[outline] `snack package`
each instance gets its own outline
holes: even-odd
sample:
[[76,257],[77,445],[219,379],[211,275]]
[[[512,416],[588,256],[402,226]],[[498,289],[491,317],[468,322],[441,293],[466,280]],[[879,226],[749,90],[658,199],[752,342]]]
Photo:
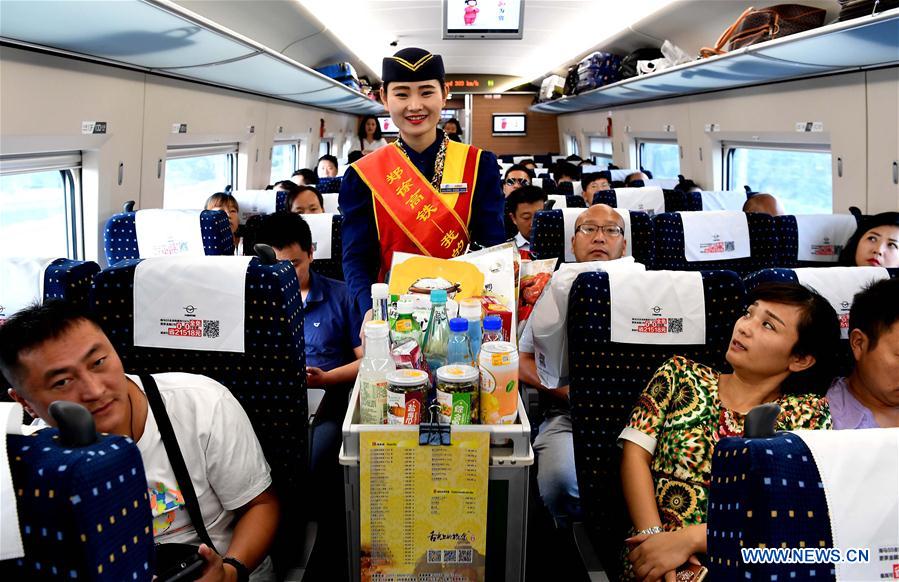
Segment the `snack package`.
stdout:
[[558,258],[547,259],[522,262],[517,315],[518,325],[518,337],[522,334],[525,324],[535,305],[553,275]]
[[514,312],[507,306],[498,300],[495,296],[490,295],[486,295],[478,298],[481,302],[483,310],[484,317],[491,315],[497,315],[501,317],[503,335],[506,340],[513,337],[511,334],[515,331],[513,326]]

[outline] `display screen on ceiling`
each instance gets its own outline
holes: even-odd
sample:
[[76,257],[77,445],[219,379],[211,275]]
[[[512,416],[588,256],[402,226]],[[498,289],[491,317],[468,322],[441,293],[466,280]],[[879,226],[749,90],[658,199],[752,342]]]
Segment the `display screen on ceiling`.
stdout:
[[525,114],[493,114],[493,135],[526,135],[526,118]]
[[521,38],[523,0],[444,0],[445,38],[481,38],[488,37],[513,38]]
[[398,129],[395,125],[392,120],[389,116],[378,116],[377,119],[382,133],[387,134],[398,134]]

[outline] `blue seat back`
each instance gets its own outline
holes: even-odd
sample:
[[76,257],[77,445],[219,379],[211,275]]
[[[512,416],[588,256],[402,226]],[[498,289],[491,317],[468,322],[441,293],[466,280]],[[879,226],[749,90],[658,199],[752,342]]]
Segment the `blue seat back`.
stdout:
[[342,264],[342,237],[341,232],[342,228],[343,216],[335,213],[332,218],[332,259],[314,259],[311,266],[312,270],[317,273],[336,280],[343,280],[344,276]]
[[336,177],[323,177],[319,178],[318,184],[315,186],[320,193],[339,193],[342,182],[342,177],[338,176]]
[[[104,245],[108,264],[113,265],[123,260],[141,258],[140,250],[138,247],[135,223],[135,212],[126,212],[113,215],[107,222],[104,231]],[[205,255],[234,255],[234,242],[227,214],[223,211],[200,211],[200,223]]]
[[61,444],[57,429],[47,428],[28,436],[6,435],[7,444],[25,557],[0,562],[0,578],[7,580],[83,580],[96,582],[151,581],[155,569],[155,551],[146,477],[140,452],[131,439],[121,436],[103,435],[93,444],[83,447],[69,447]]
[[89,293],[93,278],[100,270],[99,264],[91,261],[77,261],[61,258],[52,262],[45,271],[44,280],[44,300],[55,299],[62,299],[81,308],[86,308],[88,305]]
[[[595,272],[579,274],[570,292],[568,320],[569,370],[575,460],[582,508],[589,528],[596,540],[600,559],[613,580],[618,578],[623,542],[630,524],[620,485],[620,449],[616,440],[628,421],[637,399],[659,366],[672,355],[681,355],[723,371],[727,370],[724,356],[734,325],[744,307],[744,287],[737,274],[729,271],[702,271],[701,276],[706,307],[706,343],[695,345],[644,345],[612,343],[611,338],[611,305],[608,274]],[[639,277],[639,272],[628,276]]]
[[[807,267],[826,267],[835,265],[838,263],[827,261],[819,261],[799,260],[799,242],[798,227],[796,217],[792,215],[785,215],[773,217],[774,225],[777,235],[780,240],[780,257],[779,266],[788,268]],[[846,241],[833,241],[840,251]]]
[[685,257],[685,248],[683,224],[679,214],[670,212],[657,215],[654,219],[655,255],[654,268],[660,269],[696,271],[713,269],[732,270],[744,275],[758,270],[779,266],[780,259],[779,248],[779,239],[773,218],[767,215],[755,213],[747,214],[751,255],[745,258],[715,261],[688,262]]
[[133,287],[135,269],[140,260],[129,260],[104,270],[96,276],[91,301],[91,308],[119,354],[126,370],[130,373],[185,372],[206,375],[225,385],[240,402],[252,423],[272,470],[272,477],[279,491],[284,515],[296,517],[306,481],[308,428],[302,300],[295,272],[287,261],[265,266],[257,259],[253,259],[247,269],[245,283],[245,353],[137,347],[133,345],[134,312]]
[[711,580],[814,580],[827,582],[836,579],[831,563],[807,564],[750,564],[743,561],[741,548],[832,548],[833,544],[827,503],[820,475],[811,452],[802,439],[785,431],[770,438],[725,438],[718,443],[713,456],[707,525],[708,567]]
[[[663,194],[666,212],[691,211],[698,211],[702,210],[702,201],[700,192],[684,192],[673,190],[663,190]],[[594,194],[593,204],[605,204],[615,208],[618,207],[617,197],[614,190],[601,191]]]

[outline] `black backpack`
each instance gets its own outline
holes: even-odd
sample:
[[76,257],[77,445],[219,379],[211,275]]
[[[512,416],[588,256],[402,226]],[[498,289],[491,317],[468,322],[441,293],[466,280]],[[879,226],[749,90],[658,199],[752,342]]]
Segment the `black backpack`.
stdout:
[[638,75],[637,66],[638,61],[653,60],[665,57],[659,48],[645,48],[635,50],[623,58],[619,67],[619,75],[621,79],[631,78]]

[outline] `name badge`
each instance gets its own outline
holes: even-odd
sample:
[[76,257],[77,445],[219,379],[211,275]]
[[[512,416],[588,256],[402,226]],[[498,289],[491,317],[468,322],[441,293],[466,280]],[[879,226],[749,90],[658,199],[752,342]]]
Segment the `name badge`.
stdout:
[[463,193],[468,190],[468,183],[446,183],[440,185],[440,194]]

